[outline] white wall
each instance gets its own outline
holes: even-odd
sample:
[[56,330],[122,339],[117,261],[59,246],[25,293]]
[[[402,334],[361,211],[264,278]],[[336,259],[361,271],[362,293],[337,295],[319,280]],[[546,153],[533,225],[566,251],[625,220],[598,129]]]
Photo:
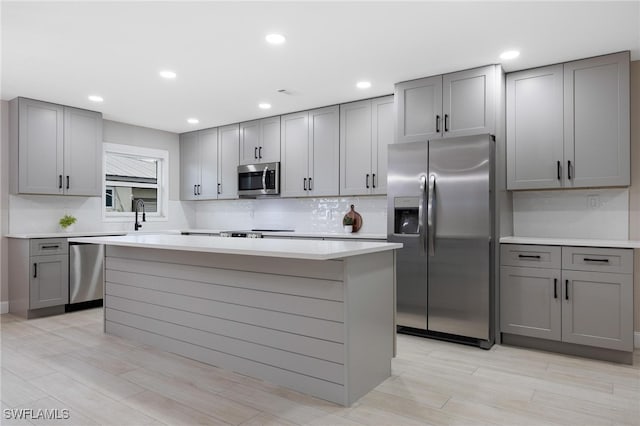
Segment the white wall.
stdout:
[[[66,213],[76,216],[78,220],[75,226],[75,231],[133,231],[133,222],[130,218],[119,221],[102,221],[102,197],[78,197],[42,195],[11,195],[9,197],[9,233],[58,232],[57,220]],[[112,143],[162,149],[169,151],[169,201],[167,221],[149,221],[144,224],[143,230],[182,229],[191,227],[194,220],[194,213],[190,205],[179,202],[179,139],[178,134],[105,120],[103,124],[103,139],[105,143]]]
[[7,238],[3,236],[8,232],[8,167],[9,163],[8,146],[8,102],[4,101],[0,101],[0,114],[1,118],[0,125],[0,221],[0,314],[8,312],[8,265]]
[[342,218],[349,211],[351,203],[355,205],[355,209],[364,218],[361,233],[376,233],[386,235],[386,213],[387,205],[385,196],[373,196],[369,197],[338,197],[316,198],[223,200],[205,202],[201,201],[188,203],[194,206],[195,212],[195,227],[205,229],[232,230],[245,230],[254,228],[271,229],[291,229],[302,232],[342,232]]
[[629,188],[612,188],[610,189],[562,190],[550,191],[513,191],[513,208],[514,236],[606,239],[625,240],[629,238]]

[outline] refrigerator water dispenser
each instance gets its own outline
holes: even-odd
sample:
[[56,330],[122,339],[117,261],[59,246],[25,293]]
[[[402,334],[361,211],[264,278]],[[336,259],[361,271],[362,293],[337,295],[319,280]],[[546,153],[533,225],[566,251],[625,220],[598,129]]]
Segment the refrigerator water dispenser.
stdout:
[[419,197],[396,197],[394,200],[394,234],[419,234]]

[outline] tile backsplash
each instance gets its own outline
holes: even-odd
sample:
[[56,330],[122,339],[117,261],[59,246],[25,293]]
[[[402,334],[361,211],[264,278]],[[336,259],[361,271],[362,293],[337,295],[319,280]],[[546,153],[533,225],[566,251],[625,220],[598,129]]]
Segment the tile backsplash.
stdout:
[[538,237],[583,238],[625,240],[629,238],[629,190],[625,188],[613,188],[609,189],[560,190],[552,191],[513,191],[513,206],[514,236]]
[[270,229],[291,229],[301,232],[342,232],[342,217],[349,211],[351,203],[355,206],[355,210],[363,216],[363,225],[360,232],[386,234],[386,213],[387,205],[385,196],[365,197],[290,198],[222,200],[203,202],[193,202],[195,213],[195,228],[208,229],[237,229],[242,230],[255,228]]

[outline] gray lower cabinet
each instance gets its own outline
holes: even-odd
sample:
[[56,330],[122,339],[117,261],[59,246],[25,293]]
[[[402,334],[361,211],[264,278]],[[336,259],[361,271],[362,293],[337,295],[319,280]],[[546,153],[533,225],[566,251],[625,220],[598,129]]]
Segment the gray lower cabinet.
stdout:
[[506,333],[629,352],[633,350],[633,250],[584,247],[568,247],[502,244],[501,249],[500,300],[501,332]]
[[502,266],[500,278],[501,286],[500,294],[501,304],[501,331],[516,334],[539,338],[555,340],[561,340],[562,325],[561,320],[561,301],[558,287],[561,279],[561,273],[559,269],[547,269],[520,267]]
[[99,196],[102,192],[102,113],[90,111],[24,98],[17,98],[10,101],[9,115],[10,153],[10,188],[12,193],[93,196]]
[[32,256],[30,260],[32,271],[29,288],[29,309],[35,309],[52,306],[68,304],[68,255],[52,255],[50,256]]
[[66,238],[34,239],[18,239],[10,238],[8,242],[9,262],[9,312],[27,318],[64,312],[64,305],[69,303],[69,268],[68,245]]

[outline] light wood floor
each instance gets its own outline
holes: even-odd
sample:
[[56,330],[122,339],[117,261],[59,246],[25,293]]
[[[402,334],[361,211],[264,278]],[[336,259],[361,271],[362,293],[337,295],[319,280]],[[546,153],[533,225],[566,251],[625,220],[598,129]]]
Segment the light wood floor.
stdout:
[[[489,351],[453,344],[401,335],[398,339],[398,356],[393,362],[393,376],[350,408],[341,407],[279,387],[102,333],[102,309],[92,310],[28,321],[9,315],[1,315],[1,424],[6,425],[31,423],[5,419],[6,408],[49,409],[69,409],[70,419],[48,422],[55,424],[91,425],[96,424],[131,425],[155,424],[270,425],[354,425],[497,424],[514,425],[571,424],[594,425],[640,425],[640,353],[636,350],[634,367],[497,345]],[[44,420],[31,420],[35,424],[46,424]]]

